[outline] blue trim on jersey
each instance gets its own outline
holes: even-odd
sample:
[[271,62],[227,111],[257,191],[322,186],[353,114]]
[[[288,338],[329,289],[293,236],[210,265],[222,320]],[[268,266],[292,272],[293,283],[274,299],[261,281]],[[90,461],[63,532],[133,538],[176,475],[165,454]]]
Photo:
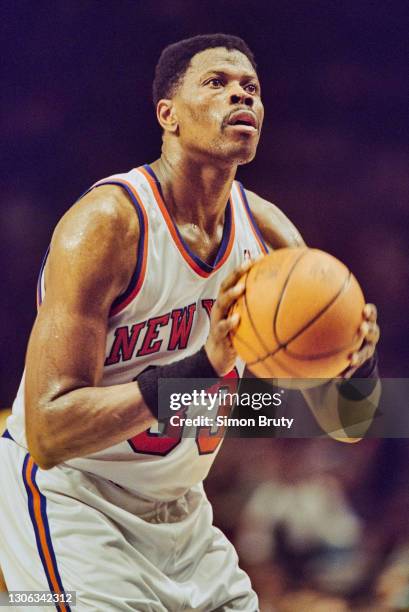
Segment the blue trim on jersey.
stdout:
[[[34,503],[33,494],[26,478],[27,464],[30,459],[30,454],[27,453],[23,464],[22,475],[28,498],[28,508],[34,531],[39,554],[46,576],[50,592],[55,592],[44,555],[37,523],[34,510]],[[35,479],[38,469],[38,465],[34,464],[31,475],[31,479],[34,487],[38,493],[40,498],[40,511],[42,518],[49,552],[51,559],[56,580],[61,593],[65,592],[62,584],[52,543],[47,514],[46,511],[46,497],[40,491]],[[72,611],[68,604],[64,604],[68,612]],[[56,609],[60,610],[60,604],[56,604]]]
[[30,458],[28,453],[24,459],[22,471],[23,479],[27,494],[28,500],[28,508],[30,516],[34,531],[37,547],[38,552],[44,569],[49,587],[51,592],[55,591],[54,590],[52,583],[50,579],[45,558],[43,552],[42,548],[39,534],[36,525],[36,521],[34,511],[34,504],[33,495],[31,490],[26,479],[27,464]]
[[[137,254],[137,264],[126,291],[115,299],[111,306],[111,309],[115,308],[119,304],[123,302],[132,292],[136,285],[140,276],[143,263],[143,256],[146,237],[145,236],[146,230],[144,218],[141,207],[141,205],[137,200],[132,192],[127,185],[118,180],[116,181],[109,181],[97,184],[86,191],[79,199],[80,200],[88,193],[92,190],[102,185],[114,185],[119,186],[125,189],[135,207],[137,213],[140,226],[140,236]],[[47,259],[51,247],[49,246],[43,259],[37,284],[37,293],[39,306],[41,304],[43,297],[41,293],[41,280],[43,272]]]
[[246,194],[243,185],[238,181],[237,181],[246,209],[254,229],[262,244],[265,249],[266,253],[268,253],[268,248],[258,227],[250,208]]
[[[223,257],[229,242],[232,225],[232,218],[231,201],[229,197],[225,211],[225,223],[224,223],[222,240],[212,266],[199,258],[190,248],[181,235],[177,226],[172,219],[172,223],[184,248],[197,265],[204,271],[208,273],[213,272],[218,263]],[[143,167],[152,177],[156,183],[163,201],[165,201],[163,195],[161,185],[156,175],[151,167],[147,163]]]
[[14,441],[8,430],[6,429],[3,433],[1,437],[7,439],[13,440]]
[[144,249],[146,237],[146,230],[144,217],[141,205],[134,194],[128,186],[119,180],[114,180],[100,183],[93,188],[96,188],[102,185],[114,185],[122,187],[126,191],[135,207],[140,225],[140,235],[137,253],[137,264],[126,291],[117,297],[111,305],[111,310],[127,299],[134,289],[139,279],[142,270]]
[[225,222],[224,224],[222,240],[217,254],[213,265],[215,268],[224,255],[230,238],[232,223],[232,218],[231,203],[229,198],[229,200],[225,210]]

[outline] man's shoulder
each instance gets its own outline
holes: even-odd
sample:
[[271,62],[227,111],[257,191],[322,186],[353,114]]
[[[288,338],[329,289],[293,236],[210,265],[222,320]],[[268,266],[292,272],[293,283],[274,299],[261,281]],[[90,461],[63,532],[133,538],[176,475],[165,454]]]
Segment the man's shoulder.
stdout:
[[[59,221],[53,233],[50,246],[50,250],[45,269],[45,281],[48,287],[51,262],[59,268],[63,265],[70,268],[71,276],[83,279],[94,276],[100,279],[99,283],[107,286],[110,282],[118,296],[127,287],[136,264],[135,257],[140,231],[138,217],[125,191],[115,185],[102,185],[89,191],[69,208]],[[106,277],[106,283],[101,282]]]
[[138,218],[133,205],[127,193],[119,185],[103,184],[90,190],[70,207],[59,221],[56,229],[68,234],[75,232],[80,228],[82,233],[90,232],[99,234],[105,238],[121,236],[125,243],[130,236],[134,240],[138,238],[139,232]]
[[304,241],[300,233],[296,227],[283,211],[275,204],[263,198],[257,194],[245,188],[246,195],[251,212],[264,238],[270,247],[274,249],[278,248],[300,246],[304,245]]
[[93,187],[78,200],[73,204],[66,214],[71,214],[81,216],[98,216],[117,223],[128,221],[129,216],[135,216],[133,203],[125,190],[119,185],[115,185],[106,183],[102,183]]

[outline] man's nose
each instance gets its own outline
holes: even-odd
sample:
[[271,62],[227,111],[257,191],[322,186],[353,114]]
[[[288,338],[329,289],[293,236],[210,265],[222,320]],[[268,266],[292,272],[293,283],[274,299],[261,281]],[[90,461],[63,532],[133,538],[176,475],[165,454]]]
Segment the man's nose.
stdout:
[[247,93],[244,89],[238,88],[231,94],[230,99],[231,103],[234,104],[240,104],[238,103],[244,104],[249,107],[251,108],[254,104],[254,100],[252,96]]

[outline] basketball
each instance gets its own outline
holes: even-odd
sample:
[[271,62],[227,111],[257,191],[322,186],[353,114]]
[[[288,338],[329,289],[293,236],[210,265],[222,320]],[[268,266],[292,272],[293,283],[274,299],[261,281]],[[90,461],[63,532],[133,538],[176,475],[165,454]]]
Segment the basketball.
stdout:
[[359,335],[359,327],[363,320],[364,295],[356,279],[344,264],[329,254],[320,250],[304,247],[279,249],[261,259],[245,275],[245,292],[234,305],[232,312],[238,312],[240,316],[239,325],[232,339],[235,348],[252,373],[259,377],[307,379],[335,377],[348,367],[351,353],[359,348],[362,341]]

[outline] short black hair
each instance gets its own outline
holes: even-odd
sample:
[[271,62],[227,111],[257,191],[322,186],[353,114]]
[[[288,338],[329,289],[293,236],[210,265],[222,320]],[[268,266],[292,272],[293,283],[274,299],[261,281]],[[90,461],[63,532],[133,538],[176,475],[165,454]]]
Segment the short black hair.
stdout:
[[200,35],[179,41],[168,46],[163,50],[155,69],[155,75],[153,83],[153,101],[155,106],[160,99],[165,98],[170,98],[183,77],[188,67],[193,56],[200,52],[210,48],[220,47],[224,47],[230,50],[234,49],[239,51],[247,57],[255,70],[257,68],[253,53],[242,39],[236,36],[221,33]]

